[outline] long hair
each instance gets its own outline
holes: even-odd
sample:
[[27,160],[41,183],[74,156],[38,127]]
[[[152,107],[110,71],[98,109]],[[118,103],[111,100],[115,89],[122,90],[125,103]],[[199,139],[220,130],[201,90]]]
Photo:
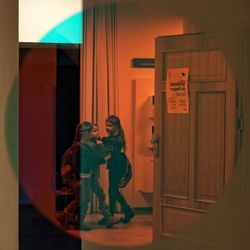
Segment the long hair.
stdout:
[[126,148],[126,143],[124,131],[122,127],[121,122],[118,116],[114,115],[111,115],[106,118],[106,122],[108,122],[112,124],[116,129],[117,127],[118,135],[122,138],[124,146],[123,145],[124,149],[125,152]]

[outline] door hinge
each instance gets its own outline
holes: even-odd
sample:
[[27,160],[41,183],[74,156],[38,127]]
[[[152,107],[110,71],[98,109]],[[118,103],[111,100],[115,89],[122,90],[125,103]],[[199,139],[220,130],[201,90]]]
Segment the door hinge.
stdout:
[[237,129],[241,131],[245,130],[244,129],[244,118],[243,117],[239,117],[237,120]]

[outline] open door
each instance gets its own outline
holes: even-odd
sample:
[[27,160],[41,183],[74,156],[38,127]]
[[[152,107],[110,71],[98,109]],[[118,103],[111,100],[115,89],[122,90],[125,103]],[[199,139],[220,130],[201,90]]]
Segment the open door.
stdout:
[[[213,35],[203,34],[189,34],[156,38],[156,67],[155,90],[155,130],[154,147],[155,151],[154,162],[154,241],[165,236],[170,236],[183,229],[194,222],[205,213],[210,204],[214,204],[230,179],[234,167],[235,115],[235,86],[233,76],[222,52],[213,42]],[[168,106],[170,102],[166,96],[166,83],[169,70],[186,68],[189,70],[188,77],[188,103],[187,112],[182,113],[177,110],[169,113]]]

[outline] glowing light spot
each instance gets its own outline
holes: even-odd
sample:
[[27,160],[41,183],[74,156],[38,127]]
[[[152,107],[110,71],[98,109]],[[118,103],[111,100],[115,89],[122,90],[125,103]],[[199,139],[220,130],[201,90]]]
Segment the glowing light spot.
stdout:
[[45,43],[67,43],[78,44],[82,43],[83,26],[82,23],[83,17],[83,13],[79,12],[60,23],[51,30],[44,36],[40,39],[40,42]]

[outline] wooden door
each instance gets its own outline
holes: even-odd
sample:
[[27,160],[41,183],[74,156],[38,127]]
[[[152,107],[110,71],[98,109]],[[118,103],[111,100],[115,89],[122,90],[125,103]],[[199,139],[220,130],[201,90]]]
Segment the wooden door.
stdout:
[[[235,102],[234,79],[222,51],[213,43],[213,35],[195,34],[178,36],[160,37],[156,39],[156,67],[155,90],[155,132],[159,137],[159,154],[155,149],[154,168],[154,240],[166,236],[170,236],[190,225],[203,215],[211,204],[215,203],[219,196],[230,179],[234,166]],[[188,83],[189,109],[188,113],[168,113],[166,99],[166,91],[167,69],[188,68],[189,72]]]

